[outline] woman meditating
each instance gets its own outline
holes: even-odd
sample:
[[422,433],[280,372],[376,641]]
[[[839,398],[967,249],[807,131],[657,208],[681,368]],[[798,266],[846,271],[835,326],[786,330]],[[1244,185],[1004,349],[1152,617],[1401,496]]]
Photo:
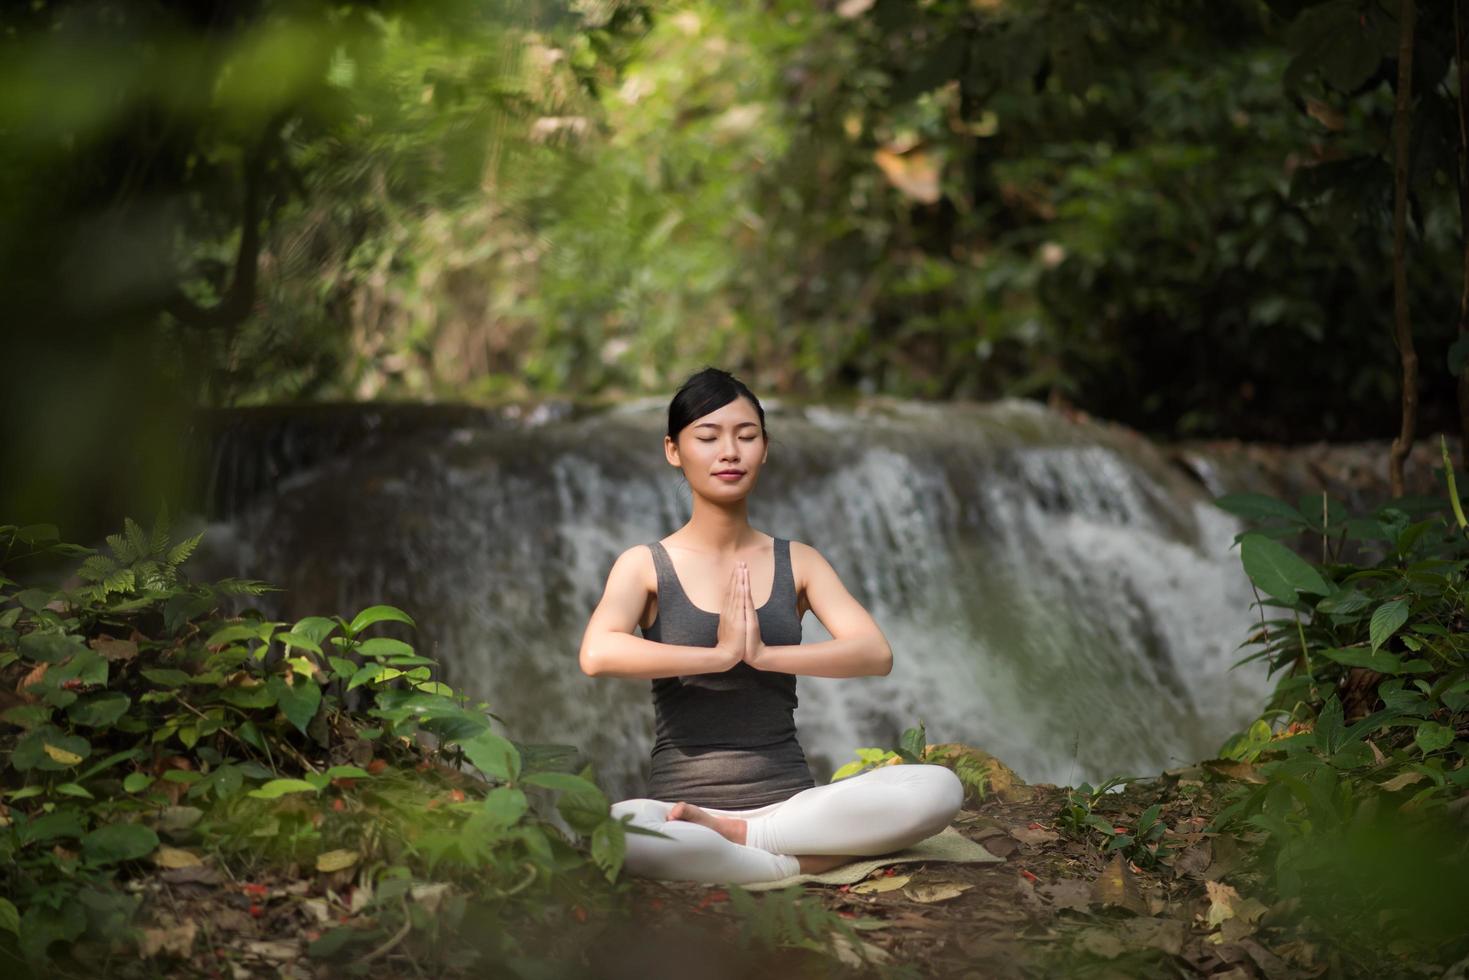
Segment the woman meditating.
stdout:
[[[694,505],[689,522],[663,540],[630,548],[617,558],[580,644],[580,668],[591,677],[651,678],[656,714],[649,797],[616,802],[610,812],[671,837],[627,834],[625,866],[631,874],[663,879],[742,884],[828,870],[856,858],[895,852],[944,830],[962,806],[963,786],[954,772],[940,765],[914,764],[881,767],[817,787],[795,733],[796,675],[843,677],[888,674],[892,664],[891,648],[869,613],[849,594],[831,566],[814,547],[758,532],[747,521],[747,502],[769,453],[762,406],[745,385],[726,372],[709,367],[686,380],[669,405],[665,452],[668,463],[683,470]],[[801,618],[811,610],[834,639],[801,646]]]

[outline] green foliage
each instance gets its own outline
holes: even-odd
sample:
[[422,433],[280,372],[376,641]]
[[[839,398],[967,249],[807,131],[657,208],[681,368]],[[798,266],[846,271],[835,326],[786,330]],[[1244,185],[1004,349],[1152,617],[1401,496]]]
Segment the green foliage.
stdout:
[[[1258,837],[1260,867],[1280,896],[1295,900],[1313,925],[1363,961],[1390,972],[1393,955],[1459,958],[1466,950],[1460,922],[1446,911],[1469,902],[1458,814],[1469,797],[1469,743],[1458,734],[1469,728],[1469,659],[1464,602],[1469,543],[1460,524],[1456,485],[1445,453],[1447,501],[1401,499],[1355,518],[1326,496],[1304,498],[1298,506],[1253,495],[1221,497],[1218,505],[1258,525],[1238,537],[1246,572],[1260,592],[1261,626],[1249,642],[1258,648],[1240,663],[1264,661],[1279,679],[1264,716],[1224,744],[1220,755],[1248,764],[1255,776],[1239,788],[1214,823]],[[1300,536],[1323,561],[1307,561],[1279,542]]]
[[1067,790],[1067,797],[1057,815],[1058,825],[1066,835],[1083,840],[1094,834],[1100,835],[1103,853],[1119,852],[1128,860],[1142,868],[1156,868],[1172,856],[1178,848],[1165,840],[1168,825],[1160,818],[1161,804],[1155,803],[1144,810],[1139,817],[1135,829],[1130,830],[1097,811],[1100,804],[1114,791],[1141,777],[1114,776],[1094,788],[1088,782]]
[[990,779],[989,767],[981,760],[968,755],[932,752],[927,744],[925,727],[921,721],[916,727],[907,729],[902,733],[898,745],[890,749],[870,747],[855,749],[858,759],[838,767],[831,778],[835,782],[866,770],[892,764],[913,764],[926,763],[947,765],[958,775],[966,791],[966,798],[982,799],[988,790]]
[[[59,541],[53,526],[0,527],[0,683],[16,693],[0,716],[0,746],[8,762],[0,778],[6,811],[0,831],[0,928],[18,933],[21,952],[34,964],[49,957],[52,943],[122,938],[135,900],[116,886],[158,850],[160,829],[187,811],[189,839],[245,870],[336,859],[463,883],[480,906],[509,917],[550,898],[615,882],[622,865],[627,827],[614,819],[589,767],[568,772],[574,747],[523,745],[494,733],[485,714],[433,677],[435,664],[402,639],[377,633],[383,628],[412,629],[413,618],[393,606],[373,605],[351,618],[311,616],[292,624],[220,613],[224,597],[260,595],[267,586],[240,579],[205,585],[187,583],[178,570],[200,538],[171,546],[163,518],[149,531],[128,519],[122,534],[109,537],[110,557]],[[82,558],[77,589],[27,588],[10,576],[13,567],[47,556]],[[552,804],[572,831],[571,840],[544,818],[538,804]],[[509,939],[495,955],[512,955],[516,945]],[[460,770],[463,760],[478,768],[480,777]]]
[[819,900],[804,895],[804,886],[798,884],[758,896],[739,886],[729,887],[730,902],[738,917],[739,929],[736,941],[741,948],[805,948],[833,957],[852,958],[876,969],[878,976],[896,978],[906,976],[906,970],[885,968],[883,960],[867,958],[868,946],[860,938],[859,929],[882,927],[882,920],[873,918],[847,919],[827,908]]

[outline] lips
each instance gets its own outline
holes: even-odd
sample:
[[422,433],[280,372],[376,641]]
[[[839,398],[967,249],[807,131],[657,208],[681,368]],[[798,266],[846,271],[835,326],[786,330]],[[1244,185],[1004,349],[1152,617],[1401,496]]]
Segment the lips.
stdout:
[[739,476],[744,475],[744,471],[736,470],[726,470],[722,471],[718,471],[713,475],[720,476]]

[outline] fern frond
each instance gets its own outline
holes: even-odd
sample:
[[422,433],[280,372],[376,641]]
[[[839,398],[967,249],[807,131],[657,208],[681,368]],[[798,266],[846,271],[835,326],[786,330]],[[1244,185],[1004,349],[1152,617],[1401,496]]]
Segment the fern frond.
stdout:
[[228,595],[243,595],[258,596],[267,592],[284,591],[280,588],[255,580],[227,578],[214,583],[212,587],[217,594]]
[[113,559],[103,555],[93,555],[85,560],[78,570],[78,575],[83,581],[94,582],[100,581],[117,569],[117,564]]
[[106,577],[101,584],[105,594],[113,592],[125,592],[135,590],[135,577],[132,568],[120,568]]
[[128,542],[132,547],[136,558],[143,558],[149,554],[147,537],[140,525],[130,517],[125,517],[125,529]]
[[168,552],[166,559],[169,565],[176,566],[187,560],[194,551],[205,533],[201,531],[194,536],[180,543]]
[[127,565],[139,557],[125,538],[120,534],[111,534],[106,536],[106,541],[111,548],[117,561]]
[[168,548],[171,528],[166,502],[161,505],[151,531],[149,554],[154,555],[162,554]]

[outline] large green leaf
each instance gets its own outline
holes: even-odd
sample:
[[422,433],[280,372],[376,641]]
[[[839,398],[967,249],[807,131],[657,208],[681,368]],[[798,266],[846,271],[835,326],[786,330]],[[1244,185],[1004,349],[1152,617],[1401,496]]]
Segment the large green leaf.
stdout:
[[1420,725],[1417,730],[1414,741],[1425,754],[1433,752],[1446,747],[1453,742],[1455,732],[1452,728],[1437,722],[1427,721]]
[[1284,602],[1293,603],[1298,601],[1298,591],[1324,596],[1330,595],[1333,590],[1314,567],[1285,546],[1262,535],[1251,533],[1241,537],[1241,558],[1245,571],[1256,586],[1269,595]]
[[362,641],[357,648],[357,652],[365,656],[411,657],[415,652],[412,646],[403,641],[386,637],[374,637]]
[[593,831],[591,843],[591,854],[594,861],[610,881],[615,880],[624,860],[626,851],[626,834],[624,826],[620,821],[604,820]]
[[507,828],[517,823],[528,810],[528,803],[523,791],[517,788],[502,786],[492,789],[487,795],[483,804],[483,812],[493,825],[499,828]]
[[1322,655],[1335,662],[1348,666],[1365,668],[1386,674],[1396,674],[1403,673],[1403,664],[1400,658],[1388,652],[1379,650],[1366,651],[1352,648],[1326,649],[1321,651]]
[[1370,620],[1369,633],[1372,651],[1377,651],[1406,621],[1409,614],[1409,605],[1405,599],[1396,599],[1383,604],[1375,610]]
[[107,691],[86,699],[80,700],[69,707],[67,713],[73,723],[85,727],[100,728],[110,725],[126,713],[131,703],[130,697],[119,691]]
[[520,756],[512,743],[496,733],[486,730],[460,744],[466,756],[473,765],[488,776],[512,782],[520,775]]
[[158,847],[159,839],[153,830],[140,824],[124,823],[114,823],[99,828],[86,835],[82,840],[82,851],[87,860],[95,864],[111,863],[144,857]]
[[378,622],[389,621],[401,622],[416,627],[414,621],[408,614],[397,608],[389,605],[374,605],[363,610],[353,619],[349,627],[351,633],[356,634],[360,632],[368,626]]
[[87,650],[82,637],[72,634],[44,633],[33,632],[21,637],[18,647],[19,652],[24,656],[36,661],[50,663],[59,663]]
[[286,794],[302,792],[319,792],[318,787],[302,779],[288,779],[271,780],[259,788],[249,791],[247,795],[254,798],[265,799],[276,799]]
[[1264,495],[1253,493],[1237,493],[1221,496],[1214,501],[1215,505],[1238,516],[1255,521],[1283,521],[1297,525],[1305,523],[1303,516],[1297,509],[1282,501]]
[[319,709],[322,700],[321,689],[313,680],[296,677],[296,684],[289,683],[280,675],[272,675],[268,682],[271,691],[274,695],[278,706],[289,721],[304,734],[308,725]]

